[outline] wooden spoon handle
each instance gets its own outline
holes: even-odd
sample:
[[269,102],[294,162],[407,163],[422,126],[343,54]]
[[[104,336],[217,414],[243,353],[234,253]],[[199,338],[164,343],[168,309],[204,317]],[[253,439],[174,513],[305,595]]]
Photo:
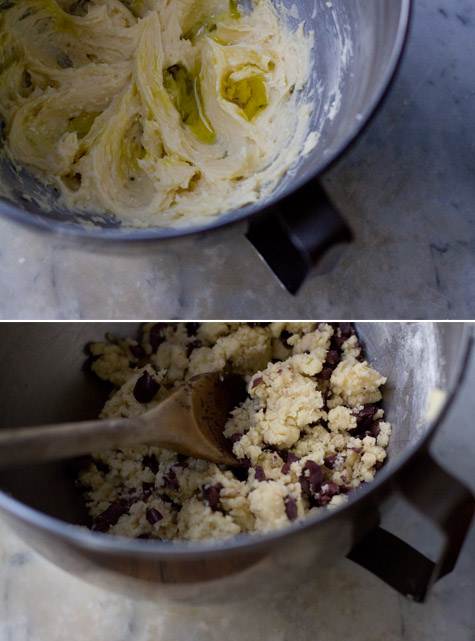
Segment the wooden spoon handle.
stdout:
[[96,420],[30,427],[0,430],[0,468],[12,467],[27,463],[37,463],[88,454],[92,451],[100,451],[135,445],[146,440],[146,429],[140,416],[132,419],[118,419]]

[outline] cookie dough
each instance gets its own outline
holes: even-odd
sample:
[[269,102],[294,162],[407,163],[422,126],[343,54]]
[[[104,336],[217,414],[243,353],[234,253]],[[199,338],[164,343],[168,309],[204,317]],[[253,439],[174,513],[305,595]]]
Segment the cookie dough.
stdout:
[[286,8],[269,0],[254,0],[242,3],[232,0],[3,0],[0,5],[0,114],[4,127],[4,153],[17,165],[27,167],[39,179],[56,188],[67,208],[100,214],[113,214],[125,224],[136,227],[189,225],[267,197],[304,148],[312,105],[305,101],[302,90],[308,78],[313,35],[304,33],[303,23],[293,33],[286,25]]
[[183,456],[161,448],[145,446],[109,452],[97,452],[79,475],[78,483],[84,490],[93,530],[128,537],[173,540],[221,539],[244,533],[265,532],[297,523],[309,515],[344,504],[350,492],[364,482],[370,482],[385,459],[392,426],[383,419],[380,388],[387,380],[364,359],[352,326],[348,323],[334,324],[307,322],[223,323],[157,323],[144,325],[140,342],[132,339],[118,340],[111,336],[108,342],[90,345],[92,371],[115,387],[100,417],[135,417],[160,402],[178,385],[191,376],[215,370],[233,370],[247,375],[248,398],[234,410],[224,429],[244,467],[232,469]]

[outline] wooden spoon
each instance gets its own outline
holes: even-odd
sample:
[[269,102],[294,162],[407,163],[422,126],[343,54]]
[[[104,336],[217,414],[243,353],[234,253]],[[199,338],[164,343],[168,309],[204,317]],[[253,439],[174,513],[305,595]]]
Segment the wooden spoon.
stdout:
[[0,467],[13,467],[27,463],[35,463],[83,455],[96,452],[145,444],[163,447],[185,455],[203,459],[220,464],[240,465],[232,452],[232,444],[223,435],[223,430],[230,413],[246,396],[246,386],[242,375],[213,372],[196,376],[184,383],[154,408],[137,417],[131,418],[96,420],[12,429],[0,429]]

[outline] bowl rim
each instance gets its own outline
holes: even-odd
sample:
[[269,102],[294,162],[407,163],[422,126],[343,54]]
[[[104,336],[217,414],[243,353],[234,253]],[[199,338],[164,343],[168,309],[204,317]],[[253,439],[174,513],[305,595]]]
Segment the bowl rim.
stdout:
[[60,222],[32,213],[0,196],[0,214],[23,225],[45,232],[53,232],[63,237],[77,240],[81,239],[95,243],[99,241],[106,241],[108,245],[119,245],[132,242],[136,244],[196,236],[217,229],[228,227],[249,218],[255,214],[267,213],[289,196],[315,179],[324,171],[331,167],[355,141],[369,124],[387,94],[398,69],[409,33],[411,11],[413,6],[413,0],[399,0],[400,6],[399,21],[391,54],[385,70],[372,97],[368,102],[359,119],[355,119],[352,129],[343,141],[304,178],[296,176],[284,190],[264,203],[256,203],[212,217],[212,221],[189,227],[162,228],[158,227],[139,228],[127,227],[111,228],[87,226],[76,223]]
[[92,531],[83,526],[72,524],[43,513],[17,500],[0,490],[0,509],[14,516],[31,526],[64,539],[77,547],[99,553],[112,555],[123,554],[152,558],[156,560],[169,560],[190,561],[196,559],[202,560],[228,552],[255,552],[280,542],[294,534],[300,534],[321,523],[339,518],[343,513],[351,511],[371,494],[375,495],[384,488],[388,488],[393,481],[403,470],[418,452],[423,451],[444,419],[458,394],[461,382],[468,368],[474,341],[474,330],[472,324],[460,322],[462,329],[461,342],[454,371],[445,390],[445,399],[437,415],[428,421],[423,436],[399,456],[399,460],[391,470],[385,466],[379,471],[371,483],[364,484],[354,492],[350,494],[347,502],[341,506],[331,510],[323,510],[320,514],[308,517],[297,524],[263,534],[244,534],[221,541],[205,541],[193,542],[183,541],[171,542],[131,539]]

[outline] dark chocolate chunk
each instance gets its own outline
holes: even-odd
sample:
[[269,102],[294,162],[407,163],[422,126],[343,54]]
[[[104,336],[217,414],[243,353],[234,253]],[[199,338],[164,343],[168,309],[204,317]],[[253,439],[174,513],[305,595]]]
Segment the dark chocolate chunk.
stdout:
[[198,330],[200,326],[200,322],[189,322],[185,323],[185,325],[186,330],[189,337],[194,336],[196,336]]
[[291,333],[286,330],[282,330],[282,331],[279,338],[281,342],[285,348],[289,349],[293,348],[289,345],[287,341],[292,335]]
[[330,345],[330,349],[337,350],[340,355],[342,346],[346,341],[349,338],[341,335],[339,329],[338,324],[334,324],[334,333],[331,339]]
[[334,349],[340,352],[343,344],[346,342],[347,338],[343,337],[333,336],[331,342],[331,349]]
[[335,453],[326,457],[324,460],[324,465],[329,469],[334,469],[336,460],[339,454]]
[[331,343],[331,349],[341,350],[342,346],[355,332],[351,324],[352,323],[336,323],[334,326],[335,333],[332,338]]
[[205,486],[202,489],[203,500],[207,503],[213,511],[217,511],[219,508],[220,497],[220,493],[223,486],[220,482],[215,485],[211,485]]
[[160,388],[159,383],[146,371],[144,371],[137,381],[135,385],[133,390],[133,394],[136,400],[141,403],[147,403],[151,401]]
[[175,491],[179,490],[179,482],[177,478],[176,474],[172,467],[168,471],[166,475],[163,476],[162,482],[162,486],[168,489],[175,490]]
[[373,422],[373,415],[377,412],[379,408],[373,404],[369,403],[364,405],[362,409],[357,413],[351,414],[356,417],[356,422],[357,424],[355,428],[349,430],[349,433],[353,436],[362,434],[366,431],[371,429]]
[[153,474],[157,474],[159,469],[159,464],[157,459],[155,455],[153,454],[151,455],[147,455],[143,457],[142,461],[143,467],[147,467],[151,470]]
[[327,351],[326,360],[323,364],[322,369],[320,373],[316,375],[318,379],[323,380],[330,380],[333,371],[340,361],[340,352],[336,349],[331,349]]
[[146,355],[145,351],[142,346],[138,345],[132,345],[131,347],[130,345],[130,350],[133,356],[138,359],[144,358]]
[[321,494],[325,494],[331,496],[333,496],[340,493],[340,487],[332,481],[328,481],[323,482],[321,489]]
[[202,342],[199,340],[194,340],[187,345],[187,352],[186,352],[188,359],[194,350],[194,349],[198,348],[202,346]]
[[323,474],[321,466],[313,461],[306,461],[302,474],[299,479],[302,490],[307,496],[311,498],[316,496],[322,486]]
[[280,471],[284,474],[288,474],[290,470],[291,464],[300,460],[300,457],[294,454],[289,452],[287,455],[286,461],[282,467]]
[[264,445],[264,450],[272,452],[276,454],[285,462],[286,462],[288,456],[288,452],[283,450],[278,449],[276,446],[268,444]]
[[163,519],[163,515],[157,510],[154,508],[150,508],[146,510],[146,518],[148,522],[152,525],[153,525]]
[[332,377],[333,369],[330,367],[325,367],[324,365],[323,369],[315,376],[320,380],[328,380]]
[[200,325],[200,323],[196,322],[190,322],[186,323],[186,329],[188,336],[195,336]]
[[326,362],[329,366],[334,367],[339,363],[340,359],[340,357],[337,350],[332,350],[330,349],[327,353],[326,358]]
[[374,420],[370,428],[370,431],[373,437],[376,438],[378,437],[381,431],[380,425],[381,421],[382,420],[376,420],[375,422]]
[[289,495],[286,498],[284,502],[285,506],[286,515],[290,521],[294,521],[297,519],[298,515],[297,503],[295,499]]
[[189,464],[188,461],[189,460],[180,460],[178,461],[172,465],[172,469],[178,468],[183,469],[187,468]]
[[259,385],[259,384],[263,382],[263,377],[258,377],[253,381],[251,389],[253,389]]
[[257,465],[255,468],[255,479],[260,482],[262,482],[266,480],[266,477],[262,466]]
[[371,417],[377,412],[378,408],[373,404],[369,403],[364,405],[362,410],[361,410],[355,415],[357,418],[357,422],[369,416]]
[[162,494],[160,498],[165,502],[171,505],[171,506],[174,510],[178,512],[182,509],[182,505],[181,505],[177,503],[171,498],[166,494]]
[[246,468],[251,468],[252,466],[251,462],[247,456],[244,457],[237,460],[239,460],[241,465]]
[[377,421],[373,421],[363,434],[360,435],[361,440],[367,436],[370,436],[376,438],[377,438],[380,433],[380,420],[375,420]]
[[340,330],[341,336],[346,336],[347,338],[351,336],[354,332],[351,323],[345,322],[343,322],[338,324]]
[[126,499],[120,499],[109,505],[100,515],[98,515],[94,520],[92,530],[100,532],[107,532],[109,528],[116,524],[122,515],[128,512],[129,509],[134,500]]

